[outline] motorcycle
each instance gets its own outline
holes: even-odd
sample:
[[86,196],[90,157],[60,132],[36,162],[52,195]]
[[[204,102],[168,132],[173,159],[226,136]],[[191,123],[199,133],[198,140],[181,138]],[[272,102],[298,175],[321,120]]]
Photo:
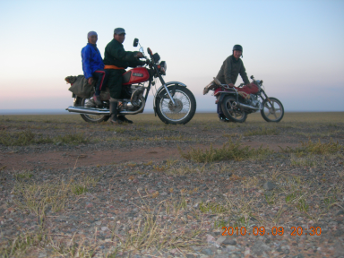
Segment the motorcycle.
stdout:
[[231,87],[226,84],[222,84],[218,79],[214,78],[214,80],[204,88],[203,95],[207,94],[210,90],[214,91],[214,95],[217,99],[216,102],[220,107],[224,115],[225,116],[220,116],[220,120],[224,122],[237,122],[241,123],[245,122],[248,114],[260,111],[264,120],[268,122],[280,122],[284,115],[284,108],[281,102],[276,98],[272,97],[268,97],[263,88],[263,80],[255,80],[253,75],[250,77],[252,81],[251,85],[252,89],[242,88],[243,83],[236,87]]
[[[125,98],[118,104],[118,113],[125,115],[135,115],[143,112],[147,101],[148,96],[152,86],[155,86],[158,78],[162,86],[154,93],[153,106],[155,117],[157,114],[161,121],[167,124],[187,124],[193,117],[196,110],[196,101],[193,94],[184,83],[176,81],[165,82],[162,76],[166,74],[167,65],[165,61],[160,61],[160,57],[158,53],[153,53],[150,48],[146,48],[150,57],[145,56],[144,51],[136,37],[133,44],[134,48],[140,45],[140,52],[142,52],[146,63],[144,66],[131,69],[127,71],[123,74],[123,86],[122,91],[126,92],[127,98]],[[83,98],[78,96],[73,93],[74,105],[65,109],[71,112],[79,113],[83,119],[87,122],[97,123],[107,121],[110,117],[109,102],[110,96],[108,87],[105,92],[101,92],[100,97],[103,103],[103,108],[98,108],[92,98]]]

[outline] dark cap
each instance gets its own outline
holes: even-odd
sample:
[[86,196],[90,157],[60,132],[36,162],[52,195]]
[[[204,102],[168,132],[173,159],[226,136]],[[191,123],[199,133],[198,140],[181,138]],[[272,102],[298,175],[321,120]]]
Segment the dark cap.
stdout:
[[242,51],[243,53],[243,49],[241,45],[234,45],[233,50],[234,51],[235,50]]
[[124,34],[122,33],[126,34],[124,29],[122,28],[117,28],[114,30],[114,34],[119,34],[117,35],[122,34]]

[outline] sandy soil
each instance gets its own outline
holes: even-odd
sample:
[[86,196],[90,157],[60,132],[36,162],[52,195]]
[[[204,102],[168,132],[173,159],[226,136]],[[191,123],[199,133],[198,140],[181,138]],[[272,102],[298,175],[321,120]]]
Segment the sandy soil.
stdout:
[[[23,153],[25,154],[12,153],[0,154],[0,167],[1,167],[11,170],[20,170],[24,168],[29,170],[37,168],[46,169],[56,169],[82,167],[86,166],[118,164],[118,163],[133,162],[160,161],[171,159],[180,159],[180,153],[178,148],[160,147],[149,147],[151,148],[146,148],[127,150],[107,150],[85,151],[78,150],[68,151],[53,151],[36,154],[37,153]],[[285,148],[298,146],[298,144],[292,143],[278,143],[270,142],[268,143],[252,141],[243,142],[243,146],[249,146],[253,148],[257,148],[261,146],[270,148],[275,151],[280,151],[280,147]],[[209,149],[209,147],[199,144],[190,144],[189,147],[204,149]],[[214,148],[218,148],[223,147],[220,145],[213,145]]]

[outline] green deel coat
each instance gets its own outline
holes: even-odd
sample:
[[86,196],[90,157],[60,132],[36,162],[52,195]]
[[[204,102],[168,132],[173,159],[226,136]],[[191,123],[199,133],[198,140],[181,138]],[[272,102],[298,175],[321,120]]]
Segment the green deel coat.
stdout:
[[118,67],[126,68],[130,66],[133,67],[145,62],[139,61],[135,56],[137,53],[137,51],[133,52],[124,50],[123,44],[114,39],[108,43],[105,49],[104,60],[104,65],[114,65]]
[[249,82],[244,65],[241,59],[236,60],[233,55],[231,55],[224,61],[218,74],[216,77],[223,84],[228,84],[232,83],[235,84],[238,76],[238,74],[240,74],[245,84],[248,84]]

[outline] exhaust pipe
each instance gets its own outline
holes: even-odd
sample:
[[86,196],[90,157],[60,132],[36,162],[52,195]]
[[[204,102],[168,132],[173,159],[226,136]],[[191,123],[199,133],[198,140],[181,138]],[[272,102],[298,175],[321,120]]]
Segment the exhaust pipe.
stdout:
[[238,102],[237,105],[241,108],[251,110],[256,110],[254,111],[260,110],[260,107],[255,107],[243,104]]
[[[99,115],[110,115],[110,111],[109,109],[97,108],[86,108],[82,106],[69,106],[69,107],[65,109],[71,112],[82,114]],[[144,111],[143,110],[145,106],[145,102],[143,98],[140,100],[142,101],[141,106],[138,110],[134,111],[124,111],[118,112],[121,114],[130,115],[134,115]]]
[[80,106],[69,106],[69,107],[65,109],[68,110],[70,112],[85,114],[100,115],[110,115],[110,113],[109,109],[103,109],[91,108],[87,108]]

